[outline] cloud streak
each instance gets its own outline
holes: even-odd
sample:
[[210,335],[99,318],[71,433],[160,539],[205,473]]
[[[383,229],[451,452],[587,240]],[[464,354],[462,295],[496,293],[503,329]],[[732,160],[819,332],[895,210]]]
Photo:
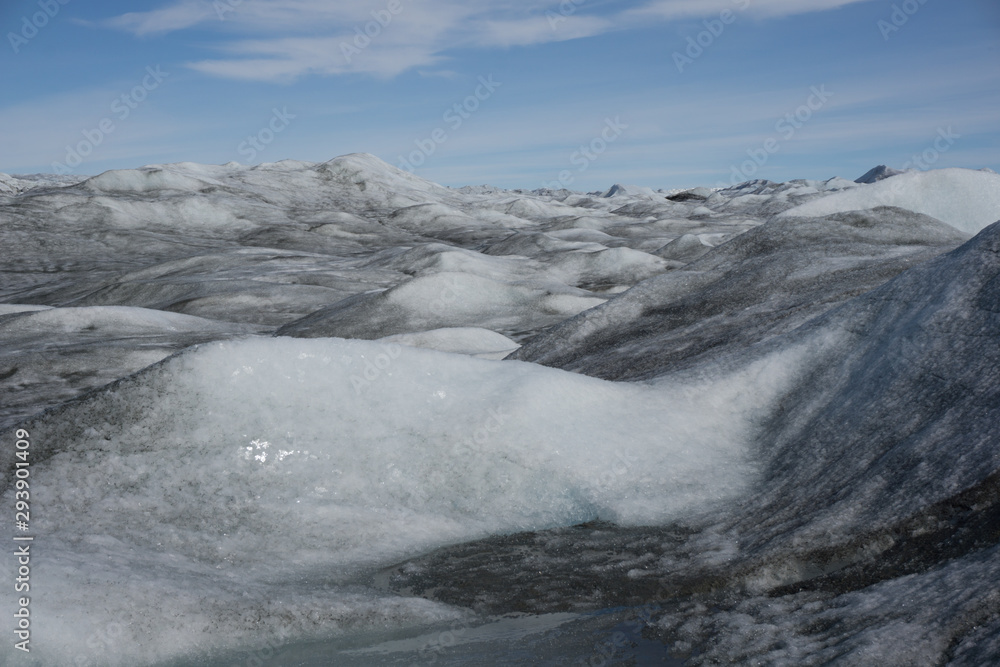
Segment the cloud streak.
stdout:
[[573,4],[573,12],[566,12],[559,3],[534,0],[508,0],[504,2],[441,0],[367,0],[349,3],[331,3],[321,0],[216,0],[179,0],[149,12],[132,12],[105,20],[104,25],[140,36],[167,33],[196,27],[215,28],[233,37],[216,45],[225,56],[188,63],[192,69],[214,76],[243,80],[288,81],[307,75],[365,74],[390,78],[409,70],[436,65],[447,59],[447,51],[458,48],[503,48],[534,45],[591,37],[613,31],[649,25],[650,20],[663,21],[710,16],[725,9],[744,10],[766,18],[833,9],[866,0],[653,0],[607,14],[604,5]]

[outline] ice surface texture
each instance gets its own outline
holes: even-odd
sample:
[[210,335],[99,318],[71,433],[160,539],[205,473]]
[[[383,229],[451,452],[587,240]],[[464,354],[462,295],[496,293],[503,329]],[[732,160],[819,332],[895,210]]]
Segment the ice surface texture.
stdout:
[[[703,663],[977,664],[997,660],[998,606],[982,589],[997,578],[1000,414],[1000,224],[1000,181],[991,173],[955,170],[788,183],[753,181],[718,191],[661,192],[619,184],[602,193],[444,188],[362,154],[318,164],[288,161],[251,167],[184,163],[110,172],[86,179],[0,178],[0,240],[15,252],[0,274],[0,422],[32,433],[32,522],[40,561],[33,583],[33,664],[151,665],[167,660],[219,659],[279,644],[339,638],[356,646],[513,610],[544,612],[661,603],[643,623],[668,653]],[[0,488],[11,507],[13,449],[0,451]],[[485,653],[471,639],[455,650],[455,664],[483,663]],[[0,613],[13,614],[13,592],[0,595]],[[12,572],[12,551],[3,550],[0,564]]]

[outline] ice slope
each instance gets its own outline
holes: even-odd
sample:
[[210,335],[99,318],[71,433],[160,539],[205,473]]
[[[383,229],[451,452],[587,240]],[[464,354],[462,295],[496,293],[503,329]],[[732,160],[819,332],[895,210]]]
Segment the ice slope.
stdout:
[[[754,456],[764,470],[741,499],[713,516],[689,517],[661,528],[624,529],[604,524],[528,534],[448,548],[394,568],[389,580],[393,590],[424,590],[433,599],[504,612],[526,605],[537,612],[636,605],[631,621],[608,626],[605,637],[630,626],[661,637],[666,655],[692,665],[731,664],[816,665],[832,664],[949,665],[995,664],[1000,658],[1000,598],[992,586],[1000,570],[1000,316],[1000,225],[999,221],[957,249],[918,266],[791,331],[741,352],[720,354],[713,363],[732,370],[796,348],[810,350],[803,367],[754,434]],[[537,642],[557,646],[574,633],[565,627]],[[697,371],[717,378],[719,369],[703,363]],[[578,591],[570,598],[554,596],[553,591]],[[447,652],[455,665],[462,652]]]
[[449,327],[481,326],[509,336],[516,336],[554,324],[605,301],[587,292],[557,284],[519,284],[461,272],[439,272],[416,277],[384,292],[360,294],[331,305],[278,329],[276,335],[313,338],[317,337],[378,338],[402,333]]
[[768,664],[994,664],[1000,657],[997,629],[998,597],[992,586],[1000,570],[998,509],[1000,505],[1000,345],[1000,221],[958,249],[904,273],[883,286],[845,304],[771,345],[777,347],[819,336],[832,342],[759,435],[766,472],[728,526],[728,537],[740,543],[729,572],[742,585],[768,594],[729,601],[713,614],[691,607],[664,617],[659,624],[684,643],[704,650],[691,664],[764,662]]
[[[993,191],[968,189],[964,170],[899,175],[870,185],[844,181],[749,182],[721,190],[591,193],[442,187],[360,154],[316,164],[288,160],[254,167],[182,163],[111,172],[88,180],[15,177],[0,194],[0,244],[18,252],[0,267],[0,424],[33,429],[39,487],[38,636],[48,643],[41,664],[147,664],[160,657],[254,665],[277,643],[294,643],[265,663],[363,664],[399,638],[408,646],[385,660],[405,664],[428,662],[413,642],[438,642],[430,657],[457,665],[524,660],[522,642],[554,660],[586,660],[627,622],[631,660],[672,655],[702,662],[984,664],[997,660],[998,608],[983,586],[995,578],[1000,478],[989,442],[996,442],[996,228],[951,253],[971,236],[908,207],[936,206],[948,215]],[[520,635],[478,614],[602,609],[598,615],[522,618]],[[647,380],[616,384],[531,364],[470,358],[502,355],[522,341],[518,356],[605,378]],[[925,179],[895,207],[877,205],[887,184]],[[866,205],[821,216],[780,213],[842,199]],[[452,654],[440,650],[441,622],[468,628]],[[283,325],[304,335],[348,335],[377,341],[272,338]],[[661,604],[635,625],[626,605]]]
[[927,172],[911,171],[879,181],[868,187],[853,189],[808,202],[784,212],[783,215],[804,217],[829,215],[834,213],[858,210],[867,210],[882,206],[893,206],[932,216],[968,234],[974,234],[1000,218],[1000,175],[966,169],[941,169]]
[[[379,342],[279,339],[204,344],[139,373],[21,425],[32,435],[33,548],[50,559],[44,586],[60,595],[37,595],[32,609],[37,618],[60,619],[36,628],[30,664],[67,664],[86,649],[86,636],[113,623],[121,630],[113,650],[98,656],[103,665],[137,665],[217,649],[253,646],[284,634],[295,639],[335,635],[348,626],[357,629],[435,621],[458,613],[419,601],[385,597],[357,585],[358,576],[430,548],[499,532],[544,528],[600,518],[628,524],[658,523],[678,514],[704,510],[744,490],[756,473],[743,448],[761,411],[791,381],[811,350],[794,349],[725,377],[651,386],[616,384],[534,365],[482,360]],[[12,450],[4,449],[0,487],[12,503]],[[306,628],[287,621],[319,608],[323,616]],[[3,551],[3,567],[13,567],[11,550]],[[3,613],[12,614],[12,598],[3,596]],[[8,642],[0,650],[9,659],[13,650]]]
[[127,304],[229,321],[277,326],[296,320],[343,298],[379,287],[386,288],[402,281],[406,277],[398,271],[373,269],[362,266],[362,262],[320,253],[246,247],[218,253],[201,254],[155,264],[119,275],[101,285],[91,285],[90,291],[68,302],[74,305]]
[[[472,293],[470,303],[454,305],[465,315],[436,317],[419,301],[405,305],[413,314],[411,324],[384,333],[414,333],[430,328],[490,325],[475,314],[501,299],[508,303],[507,313],[494,322],[498,332],[528,335],[645,277],[677,266],[631,250],[655,250],[691,227],[680,219],[636,232],[637,219],[611,212],[630,197],[617,197],[613,206],[601,197],[575,196],[574,204],[528,193],[493,189],[454,191],[402,172],[367,154],[345,156],[320,164],[287,160],[253,167],[180,163],[114,171],[87,179],[17,177],[18,191],[0,204],[0,243],[17,250],[16,261],[0,265],[0,302],[62,307],[123,306],[162,310],[238,324],[277,328],[316,313],[350,297],[400,288],[418,296],[434,272],[470,273],[495,281],[493,295]],[[82,390],[137,370],[139,359],[153,360],[152,348],[116,355],[68,344],[47,346],[43,372],[32,380],[30,393],[15,381],[5,397],[16,391],[39,409],[69,398],[71,389]],[[523,257],[489,258],[480,253],[516,234],[551,232],[559,245],[537,261]],[[747,228],[724,217],[717,223],[695,223],[700,232],[733,234]],[[365,338],[379,337],[380,310],[375,308],[372,322],[356,321]],[[558,251],[585,247],[597,254],[560,259]],[[549,312],[513,314],[516,305],[542,304]],[[0,402],[0,423],[24,408]],[[591,245],[571,244],[573,237],[583,234]],[[593,227],[612,227],[613,234],[598,233]],[[510,211],[522,211],[534,219],[515,217]],[[122,346],[128,336],[108,336]],[[220,330],[214,336],[227,339],[233,332]],[[177,339],[159,351],[176,349]],[[615,255],[629,255],[620,265]]]
[[795,218],[781,215],[701,255],[698,260],[682,268],[642,282],[607,302],[528,340],[511,357],[613,379],[649,378],[727,350],[740,349],[801,325],[810,318],[850,298],[879,285],[909,267],[952,248],[968,237],[936,220],[900,209],[884,207],[861,213],[841,213],[822,218]]
[[405,345],[461,354],[467,354],[481,358],[502,359],[520,346],[509,338],[490,330],[477,327],[464,327],[462,328],[443,328],[420,332],[399,334],[379,339],[384,342]]
[[904,273],[888,283],[827,313],[774,345],[779,346],[816,336],[840,341],[816,360],[807,382],[785,400],[782,413],[774,415],[763,436],[772,465],[764,491],[753,498],[753,529],[745,529],[748,550],[780,534],[785,543],[817,545],[848,542],[867,532],[877,532],[924,506],[928,507],[980,483],[1000,469],[998,406],[1000,399],[1000,273],[1000,226],[997,222],[954,251]]
[[137,307],[107,306],[53,308],[45,306],[9,304],[0,306],[0,403],[3,407],[0,423],[7,427],[14,419],[27,417],[43,408],[72,398],[87,390],[101,386],[143,368],[193,344],[223,338],[246,335],[262,331],[256,327]]

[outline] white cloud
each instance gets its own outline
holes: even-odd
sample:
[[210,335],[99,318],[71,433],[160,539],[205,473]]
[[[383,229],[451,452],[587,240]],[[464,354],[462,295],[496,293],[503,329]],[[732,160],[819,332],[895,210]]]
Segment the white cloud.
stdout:
[[130,12],[109,20],[105,23],[110,26],[128,31],[140,36],[148,34],[169,32],[191,27],[217,16],[210,3],[199,0],[185,0],[156,10],[145,12]]
[[191,68],[216,76],[249,80],[284,81],[310,74],[333,75],[358,72],[387,78],[411,69],[427,67],[443,61],[445,52],[456,47],[513,47],[577,39],[648,24],[650,20],[667,20],[716,14],[724,9],[745,10],[761,16],[778,16],[824,10],[866,0],[656,0],[611,14],[596,15],[586,4],[559,2],[552,0],[470,0],[363,0],[348,3],[319,0],[179,0],[153,11],[128,13],[105,21],[105,25],[142,35],[180,30],[199,25],[215,25],[220,31],[244,37],[217,47],[229,56],[190,63]]
[[626,17],[653,16],[666,20],[716,15],[725,10],[737,12],[746,12],[763,17],[777,17],[828,10],[869,0],[653,0],[642,6],[625,12]]

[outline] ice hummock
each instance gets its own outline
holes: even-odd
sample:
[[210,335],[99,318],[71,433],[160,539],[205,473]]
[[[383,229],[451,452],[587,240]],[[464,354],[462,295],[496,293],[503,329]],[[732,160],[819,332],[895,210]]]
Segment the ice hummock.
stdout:
[[[33,609],[37,617],[60,618],[70,633],[43,624],[35,633],[39,659],[63,665],[88,629],[116,622],[124,628],[117,651],[101,657],[103,664],[139,664],[180,656],[194,645],[250,646],[283,629],[296,639],[327,635],[346,623],[362,574],[435,547],[493,534],[604,519],[624,524],[657,524],[680,514],[703,511],[744,491],[756,473],[745,448],[759,414],[793,377],[807,350],[795,350],[721,378],[677,380],[651,386],[619,384],[528,364],[483,360],[379,342],[275,338],[202,345],[24,425],[33,438],[32,499],[37,512],[35,548],[54,560],[45,580],[60,596],[38,595]],[[397,613],[397,623],[431,621],[459,613],[409,600],[383,599],[371,591],[359,597],[373,629]],[[283,614],[304,614],[319,604],[345,609],[326,613],[317,627],[290,629],[282,625]],[[160,620],[150,625],[147,611],[154,603]],[[193,633],[182,645],[174,638]],[[324,593],[311,590],[324,581]]]
[[[0,239],[19,256],[0,276],[0,422],[33,430],[40,554],[35,614],[41,663],[143,664],[259,658],[276,645],[302,648],[269,659],[275,664],[340,641],[318,664],[357,664],[384,650],[406,665],[428,657],[413,643],[441,636],[440,628],[483,626],[435,657],[470,664],[516,657],[493,613],[605,610],[598,615],[524,616],[518,640],[558,658],[582,658],[646,602],[665,603],[628,637],[644,650],[709,662],[849,660],[988,663],[997,659],[997,618],[982,584],[995,578],[996,434],[996,226],[967,239],[1000,216],[996,174],[966,170],[913,171],[866,185],[841,179],[749,182],[720,190],[577,192],[442,187],[358,153],[318,164],[288,160],[256,166],[177,164],[108,172],[88,180],[35,177],[0,178]],[[513,356],[553,366],[473,358],[501,356],[522,343]],[[279,330],[317,339],[273,337]]]
[[900,174],[877,182],[866,188],[857,188],[805,203],[782,214],[790,216],[821,216],[841,212],[871,209],[880,206],[894,206],[934,217],[968,234],[974,234],[998,219],[1000,207],[1000,176],[976,170],[951,168],[925,172],[913,171]]

